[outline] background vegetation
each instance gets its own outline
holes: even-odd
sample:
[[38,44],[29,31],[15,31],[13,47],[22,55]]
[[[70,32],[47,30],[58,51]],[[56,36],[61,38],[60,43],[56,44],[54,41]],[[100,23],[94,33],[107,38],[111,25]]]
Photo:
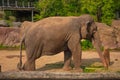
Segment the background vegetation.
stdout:
[[[82,14],[90,14],[94,17],[96,21],[101,22],[103,22],[110,25],[111,24],[111,20],[116,18],[116,12],[118,11],[120,14],[120,0],[19,0],[17,4],[22,6],[23,3],[27,5],[29,4],[26,2],[33,2],[29,5],[33,5],[35,6],[35,10],[37,11],[34,16],[34,20],[36,21],[43,18],[51,16],[78,16]],[[11,16],[20,16],[19,11],[18,12],[16,11],[5,11],[6,15],[5,13],[5,19],[8,19],[10,15]],[[26,11],[22,11],[21,16],[28,14],[28,15],[31,13],[23,13]],[[15,3],[15,0],[9,2],[14,3]],[[6,1],[8,0],[4,0]]]
[[101,22],[103,22],[110,25],[111,24],[111,20],[116,18],[116,11],[119,11],[120,9],[120,2],[119,0],[115,1],[117,0],[40,0],[39,3],[36,4],[36,8],[39,12],[39,14],[36,14],[34,17],[35,20],[38,20],[46,17],[53,16],[78,16],[82,14],[90,14],[94,17],[96,21]]

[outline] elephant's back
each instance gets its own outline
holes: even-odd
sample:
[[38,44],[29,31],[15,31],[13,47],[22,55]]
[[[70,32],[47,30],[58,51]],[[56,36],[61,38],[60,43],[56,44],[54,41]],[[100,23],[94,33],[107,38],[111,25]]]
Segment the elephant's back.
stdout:
[[[40,37],[42,33],[42,37],[47,36],[53,36],[58,35],[59,36],[64,35],[71,31],[74,32],[72,31],[76,29],[76,27],[72,27],[75,25],[73,21],[75,19],[79,17],[75,17],[71,16],[72,17],[51,17],[45,18],[34,23],[35,24],[31,26],[33,27],[30,27],[28,34],[29,36],[31,34],[33,36],[39,36]],[[59,34],[60,33],[62,34]]]
[[54,25],[64,25],[72,22],[73,19],[77,17],[71,17],[73,16],[69,17],[51,17],[45,18],[36,22],[36,24],[46,27],[46,26],[51,25],[51,26]]

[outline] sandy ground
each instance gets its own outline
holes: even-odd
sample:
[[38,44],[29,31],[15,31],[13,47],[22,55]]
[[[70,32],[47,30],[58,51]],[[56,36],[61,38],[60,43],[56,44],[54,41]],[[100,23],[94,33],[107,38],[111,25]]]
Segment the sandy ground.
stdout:
[[[36,67],[38,71],[58,71],[62,68],[63,64],[63,54],[62,52],[58,54],[53,56],[43,56],[40,58],[36,60]],[[19,51],[17,50],[0,50],[0,63],[2,72],[9,71],[18,71],[16,65],[17,67],[17,63],[19,62]],[[82,62],[82,66],[86,66],[86,67],[90,65],[94,65],[95,64],[103,66],[101,63],[101,60],[100,60],[98,55],[97,52],[93,51],[83,51]],[[111,64],[108,70],[106,71],[111,71],[113,72],[120,71],[120,52],[113,51],[110,53],[111,57]],[[23,64],[26,60],[26,58],[25,51],[23,51]]]

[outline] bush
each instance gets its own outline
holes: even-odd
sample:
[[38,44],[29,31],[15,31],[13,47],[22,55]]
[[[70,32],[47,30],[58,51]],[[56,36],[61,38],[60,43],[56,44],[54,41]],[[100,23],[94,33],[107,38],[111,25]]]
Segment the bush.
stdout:
[[93,48],[93,46],[91,42],[87,40],[82,40],[81,42],[82,50],[94,49]]
[[3,11],[0,11],[0,19],[4,19],[5,14],[4,13]]
[[12,22],[15,22],[16,20],[15,16],[9,16],[9,20]]
[[7,23],[10,27],[14,25],[11,23],[16,21],[16,18],[13,16],[9,16],[8,20],[6,20]]

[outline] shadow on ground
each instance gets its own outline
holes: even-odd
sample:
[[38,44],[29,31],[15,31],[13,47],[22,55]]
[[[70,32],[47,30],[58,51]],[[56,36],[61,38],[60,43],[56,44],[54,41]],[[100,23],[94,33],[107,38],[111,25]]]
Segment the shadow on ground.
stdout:
[[[85,67],[89,67],[92,66],[98,68],[102,67],[103,69],[103,65],[100,59],[98,58],[93,58],[91,59],[83,59],[82,61],[82,65],[81,66],[84,70]],[[64,63],[65,62],[61,61],[59,62],[58,62],[47,64],[46,65],[42,67],[37,69],[37,71],[44,71],[53,70],[54,68],[54,70],[58,69],[62,69],[62,68],[64,64]],[[73,68],[74,66],[72,61],[71,67]]]
[[[21,56],[19,55],[10,55],[6,56],[6,58],[19,58]],[[22,57],[25,57],[23,54]]]
[[64,63],[64,62],[61,61],[59,62],[48,64],[46,64],[46,65],[42,67],[37,69],[37,71],[43,71],[55,69],[61,69],[63,67]]

